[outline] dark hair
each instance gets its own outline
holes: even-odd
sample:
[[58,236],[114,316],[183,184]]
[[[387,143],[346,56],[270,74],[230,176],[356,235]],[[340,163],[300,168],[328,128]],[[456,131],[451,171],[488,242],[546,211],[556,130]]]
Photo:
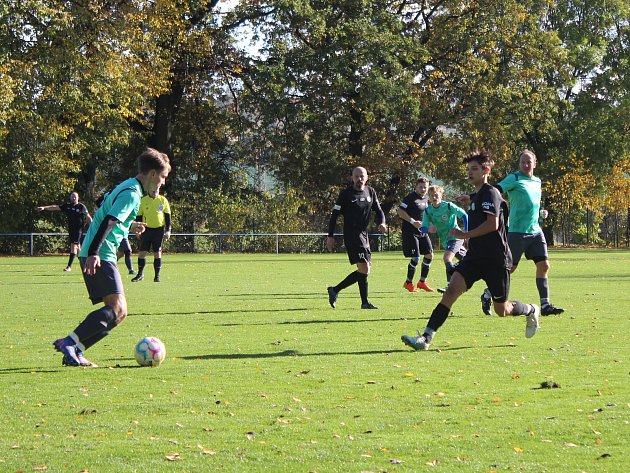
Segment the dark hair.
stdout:
[[474,161],[484,168],[491,169],[495,164],[490,151],[486,150],[480,150],[472,152],[461,161],[465,164],[470,163],[468,162]]
[[417,184],[422,182],[428,184],[430,183],[429,179],[426,177],[419,177],[417,180]]
[[138,169],[141,174],[147,174],[149,171],[154,170],[161,172],[168,169],[169,173],[171,168],[168,156],[164,153],[152,148],[147,148],[137,157]]

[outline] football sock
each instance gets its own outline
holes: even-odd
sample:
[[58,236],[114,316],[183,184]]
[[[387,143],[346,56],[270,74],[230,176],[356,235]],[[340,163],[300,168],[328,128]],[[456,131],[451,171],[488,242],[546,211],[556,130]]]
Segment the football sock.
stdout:
[[407,270],[407,277],[406,282],[412,282],[415,274],[417,265],[419,261],[419,257],[414,257],[410,259]]
[[425,281],[429,273],[431,262],[432,260],[425,257],[424,257],[422,261],[421,270],[421,275],[420,280],[421,282]]
[[549,293],[548,278],[536,278],[536,285],[539,293],[541,306],[549,304]]
[[143,274],[143,271],[146,264],[146,258],[138,258],[138,273],[139,275]]
[[450,312],[450,308],[440,302],[434,309],[430,317],[429,321],[427,325],[427,329],[425,329],[425,334],[428,328],[434,332],[435,332],[443,325],[447,318]]
[[423,335],[427,343],[430,343],[432,340],[435,333],[435,330],[431,329],[430,327],[426,327]]
[[513,305],[512,311],[510,315],[516,316],[519,315],[525,315],[529,314],[532,308],[531,304],[527,304],[517,301],[512,301],[512,307]]
[[133,266],[131,253],[130,251],[126,251],[124,252],[125,260],[125,264],[128,270],[131,271],[133,270]]
[[76,256],[76,254],[74,253],[70,253],[68,262],[67,267],[71,267]]
[[155,276],[158,277],[160,273],[162,262],[162,258],[154,258],[153,264],[155,273]]
[[[116,315],[113,309],[108,306],[104,306],[92,312],[76,327],[73,333],[77,338],[75,340],[80,349],[84,350],[106,336],[115,325]],[[92,337],[103,335],[90,344]]]
[[357,277],[360,295],[362,304],[368,304],[368,276],[369,275],[357,272],[358,273]]
[[342,290],[357,282],[358,280],[358,271],[353,271],[355,272],[350,273],[347,277],[336,286],[333,288],[336,293],[338,293]]
[[446,264],[445,262],[446,270],[446,278],[447,282],[450,282],[451,277],[453,273],[454,268],[454,264],[451,262],[447,262]]

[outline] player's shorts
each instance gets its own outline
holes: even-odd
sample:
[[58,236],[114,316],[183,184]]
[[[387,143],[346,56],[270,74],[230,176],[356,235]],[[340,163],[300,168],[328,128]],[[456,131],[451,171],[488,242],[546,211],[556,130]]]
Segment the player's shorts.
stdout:
[[454,271],[460,273],[464,278],[468,289],[470,289],[476,281],[484,280],[493,297],[493,301],[500,303],[507,301],[509,296],[510,282],[510,272],[500,260],[485,258],[471,260],[465,258],[457,264]]
[[433,253],[431,241],[428,234],[414,232],[404,231],[402,233],[402,241],[403,253],[405,257],[419,257],[419,256]]
[[455,240],[449,240],[446,245],[445,251],[454,253],[456,259],[461,260],[466,255],[467,251],[463,244],[464,244],[464,240],[457,239]]
[[509,245],[513,260],[513,267],[517,266],[523,254],[525,255],[526,259],[531,260],[537,263],[548,259],[548,250],[546,241],[543,231],[534,234],[518,233],[513,233],[509,232],[507,236]]
[[69,240],[70,244],[74,244],[78,245],[81,244],[82,236],[82,230],[80,229],[69,229]]
[[[103,302],[104,297],[111,294],[123,294],[124,290],[122,280],[119,272],[117,268],[117,264],[109,261],[101,261],[101,266],[96,268],[96,274],[92,275],[88,275],[82,271],[83,276],[89,297],[94,305]],[[82,270],[83,270],[87,257],[79,257]]]
[[143,233],[141,234],[141,238],[139,247],[139,251],[150,251],[157,252],[161,250],[165,230],[164,227],[152,228],[147,227]]
[[371,263],[371,252],[369,242],[369,238],[367,232],[363,232],[357,235],[344,236],[344,243],[350,264],[367,263]]
[[131,249],[131,247],[129,241],[127,238],[123,238],[120,243],[118,249],[119,252],[124,253],[133,251]]

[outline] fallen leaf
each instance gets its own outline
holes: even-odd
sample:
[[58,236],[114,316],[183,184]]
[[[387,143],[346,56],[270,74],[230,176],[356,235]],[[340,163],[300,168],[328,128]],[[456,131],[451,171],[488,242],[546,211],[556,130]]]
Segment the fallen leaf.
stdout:
[[33,469],[36,471],[42,471],[47,470],[47,466],[45,465],[41,465],[39,466],[35,466]]
[[564,442],[563,445],[569,447],[577,447],[579,446],[573,443],[568,442]]
[[166,455],[165,458],[170,461],[176,461],[181,459],[181,455],[178,453],[173,452]]
[[395,464],[402,464],[403,462],[402,460],[394,459],[390,459],[390,463]]
[[523,451],[523,449],[519,447],[513,447],[514,451],[517,453],[522,453]]
[[201,452],[202,455],[214,455],[217,453],[206,448],[204,448]]

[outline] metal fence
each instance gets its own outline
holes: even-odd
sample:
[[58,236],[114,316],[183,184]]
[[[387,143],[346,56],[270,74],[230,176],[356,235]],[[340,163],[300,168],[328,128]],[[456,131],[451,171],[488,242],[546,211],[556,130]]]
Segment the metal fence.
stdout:
[[[170,239],[164,241],[163,250],[167,252],[198,253],[222,253],[227,252],[250,253],[321,253],[326,251],[326,233],[172,233]],[[28,255],[32,256],[36,255],[66,253],[69,247],[66,233],[34,233],[10,233],[0,234],[0,254]],[[393,239],[387,234],[374,233],[369,234],[372,251],[383,251],[392,249]],[[343,246],[342,234],[335,234],[336,239],[335,248],[340,250]],[[136,239],[134,234],[130,234],[130,241],[133,247],[138,247],[133,243]]]

